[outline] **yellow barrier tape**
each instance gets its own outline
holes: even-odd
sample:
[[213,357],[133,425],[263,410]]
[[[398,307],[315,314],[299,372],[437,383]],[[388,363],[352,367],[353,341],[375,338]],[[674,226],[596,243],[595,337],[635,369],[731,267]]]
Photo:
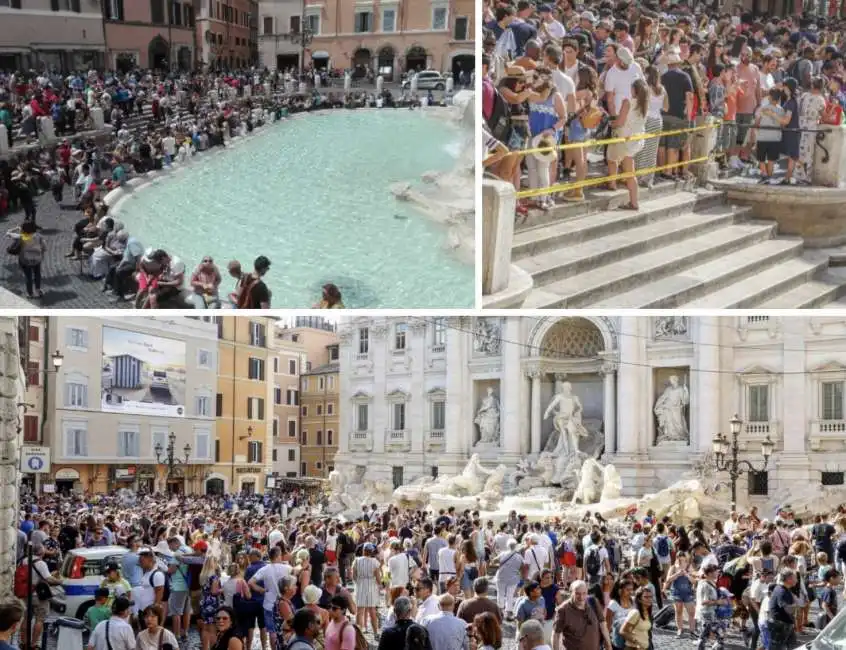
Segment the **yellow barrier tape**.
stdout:
[[647,133],[624,137],[611,138],[603,140],[593,140],[576,143],[571,143],[547,147],[522,150],[512,150],[512,153],[517,153],[523,155],[538,153],[544,153],[559,150],[566,150],[631,142],[661,137],[667,137],[696,132],[715,128],[722,125],[722,121],[711,124],[671,131],[667,131]]
[[515,194],[519,198],[529,198],[553,193],[569,191],[603,184],[650,174],[688,165],[709,161],[710,157],[707,156],[687,161],[660,166],[653,167],[636,171],[632,173],[625,173],[609,176],[584,180],[571,183],[562,184],[541,188],[520,191]]

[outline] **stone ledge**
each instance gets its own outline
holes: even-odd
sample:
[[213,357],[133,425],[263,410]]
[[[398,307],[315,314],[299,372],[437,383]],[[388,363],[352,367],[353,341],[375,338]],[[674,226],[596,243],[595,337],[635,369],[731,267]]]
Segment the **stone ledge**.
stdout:
[[753,218],[778,222],[778,235],[793,235],[802,237],[807,248],[824,248],[846,244],[846,189],[814,186],[780,186],[760,185],[734,180],[713,182],[714,188],[726,191],[729,201],[752,207]]

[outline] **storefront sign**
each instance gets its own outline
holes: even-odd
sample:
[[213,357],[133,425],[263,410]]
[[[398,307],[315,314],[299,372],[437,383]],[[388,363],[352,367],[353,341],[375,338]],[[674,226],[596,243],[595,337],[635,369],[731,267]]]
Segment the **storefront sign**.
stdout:
[[50,451],[49,447],[33,446],[23,446],[21,450],[20,472],[25,473],[50,473]]
[[115,480],[134,480],[136,473],[136,468],[133,466],[126,468],[115,468]]
[[236,473],[254,473],[258,474],[263,472],[263,468],[259,467],[240,467],[236,469]]
[[55,480],[67,480],[78,481],[80,478],[79,472],[77,470],[70,468],[59,469],[55,474]]
[[42,485],[42,491],[45,493],[54,493],[56,492],[56,488],[55,484],[46,484]]

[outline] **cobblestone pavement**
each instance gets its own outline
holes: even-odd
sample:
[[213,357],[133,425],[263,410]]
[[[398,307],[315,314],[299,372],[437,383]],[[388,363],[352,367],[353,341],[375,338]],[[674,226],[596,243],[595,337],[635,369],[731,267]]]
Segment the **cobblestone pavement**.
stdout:
[[[47,249],[42,267],[42,288],[45,298],[29,301],[30,306],[72,308],[114,308],[119,305],[110,302],[106,294],[101,291],[102,283],[91,278],[82,273],[83,268],[78,261],[72,261],[64,256],[70,251],[73,238],[73,224],[81,218],[81,213],[73,208],[71,202],[71,188],[65,187],[65,201],[60,205],[55,202],[51,193],[47,192],[36,198],[37,211],[36,221],[46,239]],[[17,262],[17,258],[6,253],[9,240],[4,238],[0,271],[0,285],[17,296],[20,301],[26,301],[24,278]],[[7,230],[23,222],[23,212],[19,211],[6,217],[2,226]],[[0,306],[7,306],[4,300],[0,295]]]

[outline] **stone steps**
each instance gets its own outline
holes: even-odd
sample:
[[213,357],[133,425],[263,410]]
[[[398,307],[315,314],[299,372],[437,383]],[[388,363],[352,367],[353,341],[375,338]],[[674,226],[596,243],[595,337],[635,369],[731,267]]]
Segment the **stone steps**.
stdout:
[[752,220],[750,209],[727,204],[723,192],[686,187],[679,183],[661,182],[641,193],[641,209],[635,213],[612,209],[627,200],[626,191],[593,193],[585,203],[561,205],[539,216],[542,221],[515,230],[511,261],[533,277],[534,285],[523,306],[527,308],[679,308],[816,308],[825,306],[846,307],[846,268],[830,267],[830,252],[805,249],[801,238],[778,236],[776,221]]
[[[607,307],[612,304],[620,308],[676,308],[689,301],[700,299],[731,284],[759,273],[762,267],[799,260],[802,253],[802,240],[797,238],[771,239],[738,249],[730,253],[654,282],[644,284],[628,292],[616,295],[592,306]],[[702,237],[716,237],[717,233],[708,233]],[[678,245],[683,247],[688,244],[686,240]]]
[[[651,251],[557,281],[530,295],[523,307],[530,308],[566,308],[597,307],[609,305],[624,307],[626,299],[636,302],[641,298],[638,289],[645,284],[673,274],[677,274],[698,263],[773,237],[775,226],[768,224],[738,224]],[[623,297],[629,290],[634,295]]]
[[555,281],[579,273],[583,273],[617,261],[692,237],[734,223],[739,210],[730,206],[719,206],[702,212],[687,212],[674,217],[640,225],[607,235],[592,238],[519,260],[515,263],[532,276],[537,288]]
[[[564,220],[515,232],[512,249],[512,257],[514,261],[554,249],[563,244],[572,245],[605,235],[610,235],[635,227],[681,214],[697,206],[697,193],[681,191],[676,194],[660,196],[643,202],[638,212],[615,210],[598,212],[578,217],[571,217]],[[719,191],[701,194],[700,210],[723,201],[723,196]]]
[[828,255],[807,251],[803,256],[792,259],[762,270],[756,269],[742,280],[713,293],[683,305],[686,308],[739,309],[757,307],[762,303],[806,283],[823,274],[828,266]]

